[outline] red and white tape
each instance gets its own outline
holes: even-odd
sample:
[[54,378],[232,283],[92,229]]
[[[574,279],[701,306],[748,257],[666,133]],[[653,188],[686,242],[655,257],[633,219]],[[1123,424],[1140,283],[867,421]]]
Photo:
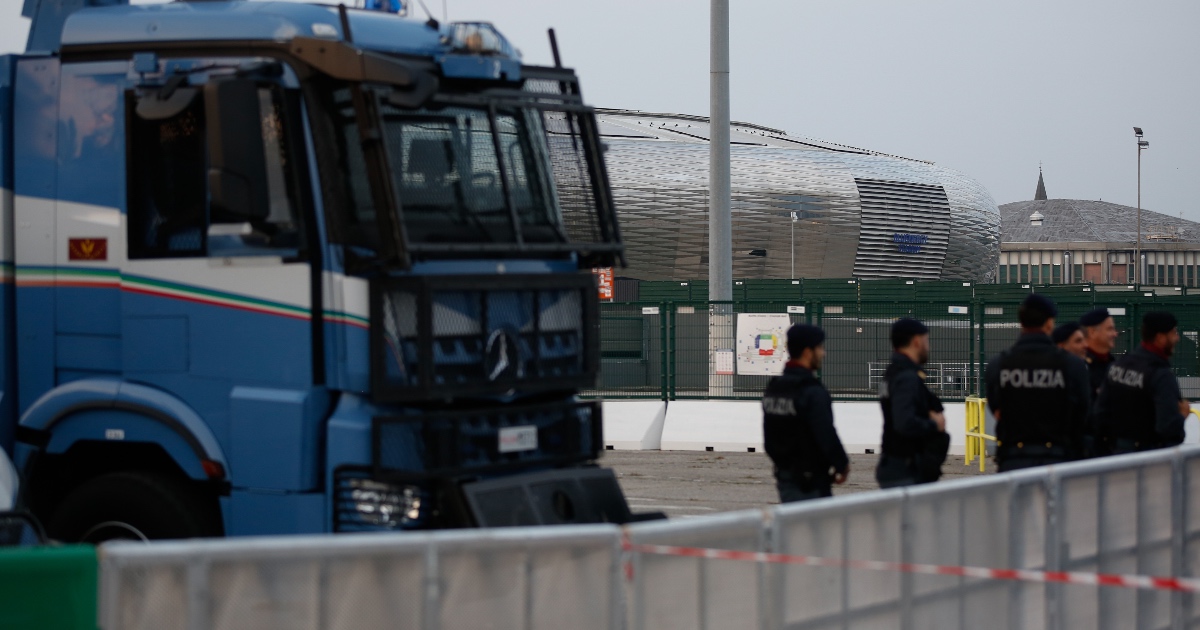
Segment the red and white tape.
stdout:
[[1014,569],[996,569],[980,567],[860,560],[844,560],[831,558],[762,552],[753,552],[666,545],[634,544],[626,538],[623,544],[625,550],[630,552],[659,555],[823,567],[846,568],[890,572],[964,577],[997,580],[1070,584],[1188,592],[1200,592],[1200,579],[1120,574],[1112,574]]

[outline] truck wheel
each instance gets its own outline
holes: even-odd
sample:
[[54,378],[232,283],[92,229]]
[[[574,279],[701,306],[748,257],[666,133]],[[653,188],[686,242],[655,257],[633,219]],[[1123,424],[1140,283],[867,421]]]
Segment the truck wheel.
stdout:
[[86,481],[68,493],[53,514],[47,529],[50,538],[66,542],[85,542],[97,544],[107,540],[121,539],[144,540],[220,536],[222,532],[215,498],[205,496],[189,482],[158,473],[146,472],[119,472],[105,475]]

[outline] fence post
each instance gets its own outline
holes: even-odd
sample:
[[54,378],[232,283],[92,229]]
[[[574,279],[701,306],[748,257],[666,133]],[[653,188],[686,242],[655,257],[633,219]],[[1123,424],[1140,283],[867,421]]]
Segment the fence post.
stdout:
[[1129,328],[1129,337],[1126,341],[1126,353],[1131,352],[1139,345],[1141,329],[1140,321],[1144,296],[1136,304],[1130,303],[1127,307],[1130,319]]
[[978,396],[985,399],[987,395],[986,388],[986,369],[985,364],[987,360],[986,329],[987,318],[986,320],[987,303],[983,302],[980,306],[979,348],[979,361],[980,365],[977,383],[978,387]]
[[[911,500],[909,494],[905,490],[900,506],[901,531],[900,536],[900,562],[906,565],[915,561],[912,551],[912,533],[913,527],[911,511]],[[900,629],[905,630],[912,630],[914,622],[913,615],[914,578],[912,573],[902,571],[899,575],[900,583]]]
[[[1177,449],[1172,459],[1171,515],[1172,529],[1171,552],[1171,575],[1189,578],[1186,560],[1187,512],[1185,503],[1187,499],[1186,488],[1186,470],[1187,462]],[[1172,630],[1181,630],[1185,627],[1187,610],[1185,606],[1185,594],[1175,591],[1171,596],[1171,608],[1170,621]]]
[[968,311],[968,328],[969,344],[968,359],[971,364],[971,368],[970,372],[972,381],[968,395],[979,392],[979,361],[976,355],[976,347],[975,322],[977,318],[980,310],[978,302],[971,302]]
[[660,387],[661,397],[664,402],[670,400],[670,386],[669,382],[671,370],[669,351],[669,336],[674,333],[668,323],[668,317],[673,303],[659,302],[660,330]]
[[[1062,510],[1063,506],[1062,487],[1062,478],[1051,468],[1044,479],[1047,501],[1047,522],[1044,565],[1046,571],[1062,571],[1062,547],[1064,540],[1062,529],[1063,525]],[[1062,610],[1063,603],[1061,598],[1062,584],[1046,583],[1045,588],[1045,615],[1048,630],[1056,630],[1063,627]]]

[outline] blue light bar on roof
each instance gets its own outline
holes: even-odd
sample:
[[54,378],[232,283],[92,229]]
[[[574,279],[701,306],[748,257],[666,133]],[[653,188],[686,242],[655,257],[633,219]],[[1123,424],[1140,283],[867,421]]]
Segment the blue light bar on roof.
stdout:
[[492,24],[484,22],[455,22],[448,24],[445,33],[446,40],[453,53],[467,54],[501,56],[519,60],[521,55]]
[[520,53],[492,24],[484,22],[454,22],[445,26],[442,31],[442,41],[451,51],[439,59],[444,76],[454,78],[520,81]]
[[407,15],[408,11],[408,3],[404,0],[363,0],[363,9],[370,10]]

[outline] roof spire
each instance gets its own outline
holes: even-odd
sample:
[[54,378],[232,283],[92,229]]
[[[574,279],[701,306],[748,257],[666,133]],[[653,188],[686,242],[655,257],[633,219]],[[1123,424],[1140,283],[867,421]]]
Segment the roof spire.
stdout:
[[1048,199],[1043,179],[1041,162],[1039,165],[1039,177],[1034,199],[1035,201]]

